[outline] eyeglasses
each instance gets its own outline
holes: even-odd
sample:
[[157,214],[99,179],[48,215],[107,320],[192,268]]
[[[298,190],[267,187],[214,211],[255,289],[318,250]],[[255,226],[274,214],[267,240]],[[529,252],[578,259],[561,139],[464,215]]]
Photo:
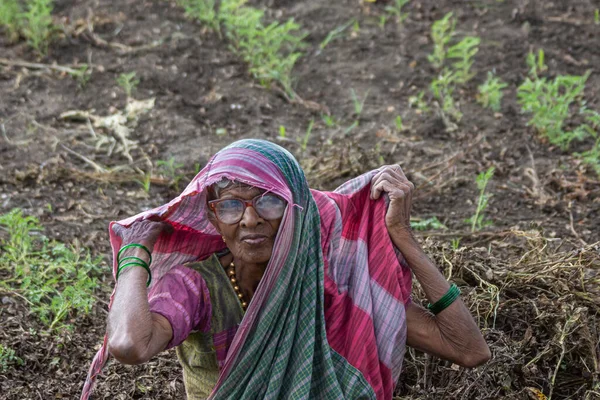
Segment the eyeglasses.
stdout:
[[247,207],[251,205],[260,217],[267,220],[274,220],[282,217],[287,205],[286,201],[275,195],[269,194],[262,194],[250,200],[244,200],[235,198],[214,200],[208,202],[208,206],[214,213],[216,217],[220,222],[231,225],[237,223],[242,219]]

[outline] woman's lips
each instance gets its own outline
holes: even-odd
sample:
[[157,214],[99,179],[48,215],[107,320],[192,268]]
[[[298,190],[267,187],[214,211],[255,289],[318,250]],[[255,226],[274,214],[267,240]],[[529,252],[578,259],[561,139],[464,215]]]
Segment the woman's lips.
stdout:
[[253,245],[257,245],[262,243],[267,240],[267,236],[261,235],[249,235],[242,237],[241,241],[248,244]]

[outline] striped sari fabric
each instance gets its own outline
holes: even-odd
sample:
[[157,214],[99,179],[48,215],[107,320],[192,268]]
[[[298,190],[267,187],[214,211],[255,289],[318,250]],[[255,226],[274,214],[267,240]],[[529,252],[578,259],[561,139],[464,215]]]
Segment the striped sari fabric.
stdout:
[[[152,216],[159,216],[175,228],[174,234],[161,236],[155,246],[152,267],[154,282],[173,266],[203,259],[223,249],[224,243],[207,218],[206,188],[224,178],[235,180],[275,193],[288,202],[268,267],[229,348],[211,399],[390,399],[401,370],[406,340],[405,305],[410,301],[411,273],[402,256],[393,246],[385,225],[386,201],[370,201],[370,182],[376,170],[350,181],[333,192],[322,192],[309,189],[302,169],[291,154],[277,145],[261,140],[242,140],[229,146],[217,153],[179,196],[167,204],[119,222],[123,227]],[[107,338],[92,362],[81,398],[89,398],[93,384],[108,358]],[[120,239],[110,231],[114,259],[121,245]]]

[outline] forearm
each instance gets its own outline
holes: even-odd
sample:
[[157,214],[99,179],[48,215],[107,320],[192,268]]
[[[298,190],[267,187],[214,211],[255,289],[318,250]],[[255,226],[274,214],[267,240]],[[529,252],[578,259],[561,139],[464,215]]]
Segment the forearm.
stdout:
[[[419,324],[424,326],[409,326],[409,338],[413,343],[409,344],[466,366],[473,366],[489,358],[489,349],[468,309],[462,300],[459,298],[449,306],[435,316],[424,309],[419,311]],[[392,241],[399,248],[417,279],[421,285],[429,302],[433,304],[445,295],[451,286],[438,269],[427,256],[419,244],[409,231],[403,231],[399,233],[391,232]]]

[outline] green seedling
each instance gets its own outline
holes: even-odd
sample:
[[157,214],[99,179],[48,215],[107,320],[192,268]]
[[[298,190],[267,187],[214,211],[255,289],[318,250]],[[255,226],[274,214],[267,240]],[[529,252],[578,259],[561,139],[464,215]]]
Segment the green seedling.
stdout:
[[83,64],[81,67],[70,73],[71,76],[77,80],[80,87],[84,87],[88,82],[91,77],[91,71],[89,71],[89,67],[87,64]]
[[448,228],[443,224],[439,221],[437,217],[433,217],[423,220],[417,219],[411,220],[411,228],[415,230],[421,231],[432,230],[447,230]]
[[453,97],[455,86],[455,76],[453,72],[445,68],[444,71],[432,82],[430,87],[435,98],[441,103],[443,112],[451,117],[458,122],[462,119],[462,114],[458,108]]
[[321,51],[322,50],[330,43],[334,40],[338,39],[347,28],[356,22],[354,19],[352,19],[343,25],[341,25],[329,32],[325,39],[321,42],[320,47]]
[[596,25],[600,25],[600,9],[595,9],[594,16],[594,22]]
[[285,126],[281,125],[279,128],[279,137],[284,138],[286,137],[286,130]]
[[162,175],[166,177],[171,180],[171,185],[177,190],[179,190],[179,184],[180,180],[184,178],[184,175],[178,172],[185,165],[174,162],[176,158],[172,157],[168,160],[157,160],[157,166]]
[[527,79],[519,87],[517,93],[518,102],[521,106],[522,112],[532,114],[528,124],[535,127],[539,133],[548,139],[551,143],[559,146],[563,149],[567,149],[573,140],[582,140],[585,136],[585,130],[579,129],[567,132],[564,128],[565,120],[570,117],[570,108],[575,101],[582,96],[590,71],[582,76],[558,76],[551,80],[544,78]]
[[117,80],[118,85],[124,90],[128,98],[132,98],[132,93],[140,82],[139,79],[136,79],[136,72],[132,70],[132,72],[120,74]]
[[395,125],[398,132],[400,132],[404,130],[404,127],[402,117],[398,115],[395,119]]
[[467,36],[458,43],[450,47],[446,55],[447,58],[453,60],[457,60],[452,64],[454,72],[454,81],[459,84],[464,84],[473,78],[475,74],[471,70],[474,61],[473,59],[479,50],[480,38],[476,37]]
[[375,152],[377,156],[378,162],[381,166],[382,165],[386,164],[385,159],[381,153],[382,149],[382,144],[381,142],[377,142],[375,148]]
[[30,309],[50,331],[73,328],[64,321],[77,315],[89,313],[95,301],[93,295],[94,289],[98,286],[96,276],[100,276],[99,259],[92,260],[88,251],[80,248],[76,245],[72,247],[50,240],[36,233],[41,230],[38,220],[33,217],[24,216],[20,210],[15,209],[8,213],[0,216],[0,226],[4,227],[8,233],[7,239],[0,240],[0,245],[3,250],[0,254],[0,269],[9,270],[11,277],[2,281],[0,285],[20,294],[28,301]]
[[359,20],[355,20],[352,28],[352,32],[355,34],[359,34],[360,32],[360,25],[358,21]]
[[429,107],[424,99],[425,93],[425,91],[421,91],[415,96],[410,96],[408,100],[409,107],[413,108],[414,106],[419,112],[420,113],[424,113],[422,114],[429,112]]
[[411,1],[409,0],[394,0],[394,4],[390,5],[385,8],[386,12],[390,14],[395,16],[398,24],[400,24],[408,18],[409,14],[401,11],[403,7]]
[[220,22],[215,5],[215,0],[177,0],[178,5],[184,8],[186,17],[190,19],[197,19],[202,23],[207,25],[212,31],[217,32],[220,36]]
[[369,93],[369,89],[366,93],[362,101],[359,99],[354,89],[351,89],[351,93],[354,109],[354,115],[357,120],[361,118],[360,117],[363,111],[365,103]]
[[460,244],[461,238],[453,238],[451,241],[451,248],[454,250],[452,251],[456,251],[460,248]]
[[51,40],[51,37],[55,30],[52,20],[51,14],[53,7],[52,0],[30,0],[26,2],[26,10],[19,15],[19,24],[21,35],[26,38],[28,44],[40,54],[44,56],[47,52],[48,46]]
[[146,172],[144,175],[143,179],[137,181],[142,187],[145,193],[149,193],[151,186],[151,180],[152,176],[151,172]]
[[4,27],[5,30],[10,41],[15,41],[19,38],[20,32],[20,18],[22,11],[20,4],[17,0],[0,0],[0,27]]
[[338,124],[334,117],[326,114],[322,114],[321,117],[326,126],[330,128],[337,126]]
[[384,29],[387,22],[387,15],[382,15],[379,17],[379,21],[378,24],[379,28],[383,30]]
[[492,224],[492,222],[485,219],[484,213],[488,205],[489,200],[492,196],[486,192],[487,186],[494,174],[494,167],[490,167],[487,171],[481,173],[477,176],[476,181],[477,187],[479,191],[479,195],[477,201],[477,207],[474,215],[465,221],[471,225],[471,232],[474,232]]
[[496,112],[500,111],[503,94],[502,90],[506,88],[508,85],[495,76],[493,72],[488,72],[488,76],[485,82],[478,87],[478,101],[483,107],[491,109]]
[[440,68],[443,66],[447,53],[446,47],[455,33],[455,29],[456,21],[453,17],[453,13],[451,11],[441,19],[433,23],[431,30],[431,35],[434,45],[433,53],[428,56],[428,59],[435,68]]
[[545,72],[548,68],[545,62],[545,54],[543,49],[539,49],[537,57],[534,53],[530,51],[527,56],[526,62],[529,68],[529,76],[533,79],[537,79],[541,73]]
[[22,359],[16,356],[15,350],[9,347],[0,344],[0,372],[4,372],[8,371],[9,366],[16,364],[17,365],[23,365],[24,363]]
[[301,147],[302,151],[306,151],[308,143],[310,139],[311,133],[312,135],[312,131],[314,124],[314,120],[312,120],[310,121],[305,134],[301,142]]

